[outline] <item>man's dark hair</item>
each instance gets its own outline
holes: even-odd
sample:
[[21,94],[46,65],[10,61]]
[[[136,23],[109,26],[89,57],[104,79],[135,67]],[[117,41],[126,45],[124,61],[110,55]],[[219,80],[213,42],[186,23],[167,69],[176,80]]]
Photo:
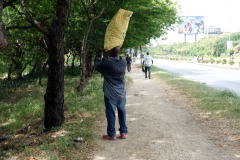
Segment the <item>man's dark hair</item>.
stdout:
[[147,55],[149,55],[149,52],[147,52]]
[[115,46],[112,50],[111,48],[111,56],[114,57],[119,55],[120,51],[120,47],[118,45],[116,48]]

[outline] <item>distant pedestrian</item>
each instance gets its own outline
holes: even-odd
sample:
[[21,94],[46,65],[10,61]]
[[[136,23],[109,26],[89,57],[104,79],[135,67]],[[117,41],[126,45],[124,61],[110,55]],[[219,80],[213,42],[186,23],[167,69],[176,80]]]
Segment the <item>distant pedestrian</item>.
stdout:
[[128,53],[126,58],[127,64],[127,69],[129,73],[131,70],[131,64],[133,64],[130,56],[129,55]]
[[144,59],[143,63],[142,68],[145,63],[145,78],[147,78],[147,70],[149,74],[149,80],[151,77],[151,60],[153,65],[153,60],[151,56],[150,57],[149,52],[147,52],[147,54],[144,58]]

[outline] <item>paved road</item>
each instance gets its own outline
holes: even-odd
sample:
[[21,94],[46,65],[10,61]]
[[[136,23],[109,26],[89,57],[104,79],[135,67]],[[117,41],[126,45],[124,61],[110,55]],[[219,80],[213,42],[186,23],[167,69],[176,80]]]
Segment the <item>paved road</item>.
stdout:
[[155,66],[166,71],[185,78],[196,81],[200,82],[204,82],[209,86],[214,88],[220,90],[228,89],[235,92],[236,93],[240,96],[240,70],[232,69],[219,68],[215,67],[204,66],[194,63],[190,63],[174,62],[166,60],[156,59],[154,59],[154,66]]

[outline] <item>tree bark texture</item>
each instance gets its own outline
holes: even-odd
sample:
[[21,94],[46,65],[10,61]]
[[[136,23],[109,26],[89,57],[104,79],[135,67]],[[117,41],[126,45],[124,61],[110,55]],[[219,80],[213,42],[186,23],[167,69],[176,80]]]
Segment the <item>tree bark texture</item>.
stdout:
[[54,19],[50,28],[48,37],[49,39],[49,69],[48,82],[45,97],[44,95],[45,103],[45,119],[44,123],[46,130],[50,130],[52,127],[56,127],[61,126],[64,122],[64,113],[63,109],[64,99],[64,35],[65,29],[67,25],[68,19],[71,9],[72,0],[58,0],[57,2]]
[[4,50],[6,48],[7,44],[7,43],[6,28],[2,20],[3,5],[3,0],[0,0],[0,52]]

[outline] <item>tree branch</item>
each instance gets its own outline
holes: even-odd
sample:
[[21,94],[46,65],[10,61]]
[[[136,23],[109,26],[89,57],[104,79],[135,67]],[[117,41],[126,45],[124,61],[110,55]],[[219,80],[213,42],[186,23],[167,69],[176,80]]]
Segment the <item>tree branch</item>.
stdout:
[[33,19],[31,15],[30,14],[29,9],[27,4],[27,0],[22,0],[23,8],[24,15],[25,15],[28,22],[32,24],[35,28],[41,32],[46,35],[49,35],[49,30],[42,25],[41,22],[39,22]]
[[95,7],[99,0],[95,0],[95,1],[88,9],[89,13],[91,9]]
[[82,0],[81,1],[81,2],[87,14],[88,18],[89,19],[90,19],[90,15],[88,9],[87,9],[84,1]]
[[18,0],[9,0],[3,4],[3,8],[7,7],[8,6],[17,1]]
[[107,0],[105,6],[104,7],[98,16],[93,17],[92,20],[94,20],[100,17],[103,13],[108,5],[109,0]]
[[15,29],[28,29],[34,27],[32,26],[9,26],[11,27],[7,27],[6,30]]

